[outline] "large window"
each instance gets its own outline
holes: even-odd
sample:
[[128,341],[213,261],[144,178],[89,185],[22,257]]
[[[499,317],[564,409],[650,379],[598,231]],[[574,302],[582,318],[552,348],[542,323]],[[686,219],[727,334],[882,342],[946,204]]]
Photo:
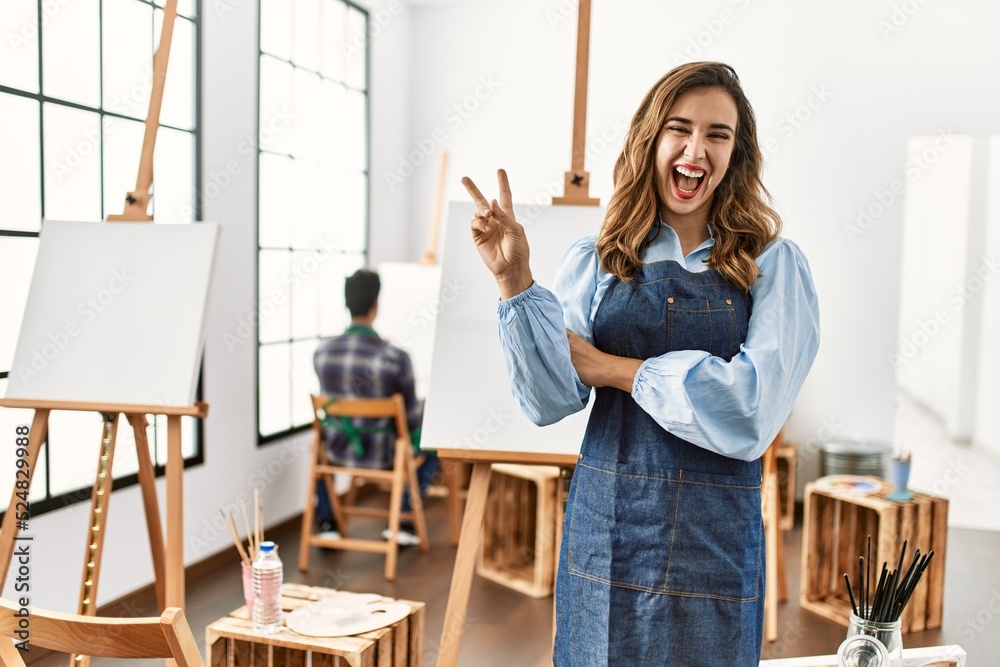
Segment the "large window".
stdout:
[[348,323],[343,296],[344,277],[365,264],[368,223],[368,83],[367,12],[343,0],[261,0],[260,24],[258,270],[258,425],[262,442],[285,435],[312,420],[308,393],[319,390],[311,358],[321,338],[341,333]]
[[[122,211],[125,195],[134,188],[152,84],[152,59],[159,42],[163,0],[76,0],[68,3],[43,0],[1,0],[0,5],[0,127],[0,255],[0,396],[5,395],[16,343],[27,300],[43,220],[99,221]],[[175,25],[154,160],[155,194],[150,207],[157,223],[190,223],[196,215],[197,92],[197,40],[196,0],[181,0]],[[52,412],[49,421],[49,433],[34,474],[32,486],[33,514],[88,498],[96,471],[102,429],[100,417],[93,413]],[[6,507],[14,482],[14,450],[14,425],[31,422],[31,410],[0,409],[0,511]],[[117,488],[134,482],[138,466],[131,427],[121,418],[113,469]],[[156,464],[163,466],[166,456],[166,418],[152,420],[147,434]],[[187,462],[201,459],[196,423],[184,417],[184,451]]]

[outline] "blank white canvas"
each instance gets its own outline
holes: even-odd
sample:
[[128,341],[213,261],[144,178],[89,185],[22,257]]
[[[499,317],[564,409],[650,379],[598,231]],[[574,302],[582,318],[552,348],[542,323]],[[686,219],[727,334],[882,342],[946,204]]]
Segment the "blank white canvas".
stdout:
[[426,397],[429,382],[436,324],[441,309],[447,307],[440,294],[441,282],[441,266],[402,262],[383,262],[378,268],[381,284],[378,313],[374,326],[381,336],[409,354],[413,365],[417,396]]
[[[445,230],[440,296],[442,304],[437,321],[430,384],[426,402],[421,445],[429,449],[446,448],[487,451],[556,454],[578,453],[591,405],[551,426],[537,427],[522,414],[512,395],[499,344],[497,325],[497,303],[499,293],[494,279],[481,260],[472,240],[469,225],[474,207],[470,202],[452,202],[449,207]],[[598,207],[558,206],[528,208],[533,217],[515,207],[515,213],[525,226],[530,249],[530,262],[534,278],[541,286],[550,287],[563,254],[577,238],[598,233],[605,209]]]
[[199,364],[204,342],[204,323],[212,266],[219,228],[215,223],[172,225],[148,223],[96,223],[45,221],[42,226],[39,249],[6,396],[12,398],[184,406],[194,403]]

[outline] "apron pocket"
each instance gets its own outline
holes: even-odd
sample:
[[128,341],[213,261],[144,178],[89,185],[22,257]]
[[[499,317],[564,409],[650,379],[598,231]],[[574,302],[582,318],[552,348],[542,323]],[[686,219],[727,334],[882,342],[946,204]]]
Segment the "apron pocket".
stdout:
[[666,585],[670,593],[754,603],[761,594],[761,574],[763,569],[761,502],[759,479],[685,472],[681,476],[675,537]]
[[[740,602],[756,602],[762,593],[763,543],[759,476],[729,476],[694,472],[656,473],[662,476],[643,475],[630,466],[627,471],[599,468],[580,462],[576,468],[569,511],[567,563],[568,573],[607,584],[655,593],[711,598]],[[611,462],[601,462],[607,467],[617,467]]]
[[733,299],[696,299],[668,297],[666,301],[666,342],[668,351],[685,350],[702,350],[729,361],[738,352],[741,341],[737,323],[736,311]]
[[677,498],[680,487],[676,479],[640,475],[597,468],[580,462],[575,469],[568,527],[567,569],[569,573],[607,584],[656,593],[665,593],[666,576],[674,534],[674,519],[677,515]]

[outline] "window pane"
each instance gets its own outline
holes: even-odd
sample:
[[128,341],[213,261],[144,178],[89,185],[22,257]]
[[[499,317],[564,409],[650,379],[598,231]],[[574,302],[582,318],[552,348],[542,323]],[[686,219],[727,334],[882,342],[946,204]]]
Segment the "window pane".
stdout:
[[[142,120],[146,119],[152,88],[152,8],[148,5],[131,0],[103,0],[103,105],[104,109]],[[171,70],[174,63],[171,53]]]
[[336,255],[324,263],[320,266],[319,304],[321,335],[325,337],[342,334],[350,322],[349,313],[346,308],[344,293],[344,284],[347,277],[365,265],[364,256],[358,254]]
[[342,138],[344,153],[344,166],[353,171],[362,171],[367,169],[366,143],[367,131],[367,118],[366,97],[363,93],[347,90],[345,97],[345,112],[342,118]]
[[[162,127],[158,129],[156,145],[154,151],[154,190],[153,207],[156,223],[188,223],[194,219],[194,200],[195,138],[193,134],[169,128]],[[227,182],[222,176],[230,175],[223,171],[218,183],[208,180],[203,193],[208,200],[216,197]]]
[[313,363],[313,355],[320,341],[315,338],[297,342],[292,345],[292,386],[291,390],[292,408],[292,423],[296,426],[312,422],[312,409],[309,394],[319,394],[319,385]]
[[[16,447],[12,446],[0,447],[0,496],[3,500],[4,505],[0,511],[6,511],[6,503],[10,498],[15,484]],[[0,432],[6,437],[11,438],[10,442],[13,446],[16,435],[15,427],[22,425],[31,427],[34,411],[29,409],[21,409],[1,408],[0,413]],[[29,495],[29,501],[41,500],[45,495],[46,472],[45,461],[45,446],[43,443],[32,475],[31,488]],[[8,379],[0,379],[0,396],[6,396]]]
[[290,247],[291,240],[290,231],[293,215],[293,208],[295,199],[289,195],[300,187],[296,182],[294,176],[295,162],[288,157],[262,153],[260,157],[259,192],[259,218],[260,222],[259,233],[259,245],[263,247]]
[[282,250],[261,250],[259,256],[259,339],[262,343],[290,340],[290,307],[289,288],[291,281],[291,252]]
[[0,199],[5,207],[0,220],[2,229],[36,231],[40,229],[41,213],[39,121],[39,107],[37,101],[0,93],[0,117],[4,121],[0,128],[0,156],[18,156],[14,159],[0,159]]
[[358,49],[354,42],[348,38],[346,30],[346,19],[347,5],[341,0],[323,0],[322,11],[323,32],[322,37],[322,56],[321,71],[323,75],[340,82],[344,81],[346,74],[346,61],[357,57]]
[[321,25],[320,4],[319,0],[294,0],[294,51],[293,62],[298,66],[314,71],[318,71],[320,66],[320,33]]
[[[103,121],[104,137],[104,207],[105,215],[123,213],[126,195],[135,188],[145,126],[143,122],[105,116]],[[158,135],[163,132],[162,127]]]
[[[318,299],[320,275],[319,270],[322,263],[322,256],[315,252],[295,252],[293,258],[293,280],[290,290],[292,317],[292,338],[297,339],[315,336],[319,333],[318,311],[320,304]],[[329,253],[324,256],[329,259]]]
[[330,201],[337,202],[336,211],[329,226],[329,234],[339,248],[350,251],[361,251],[365,249],[366,214],[367,204],[367,186],[365,174],[336,171],[332,172],[330,188],[332,196]]
[[66,411],[52,411],[49,418],[49,440],[56,445],[58,456],[49,477],[50,493],[56,495],[92,485],[96,476],[98,459],[102,434],[102,419],[98,414],[90,412]]
[[[160,120],[163,124],[185,129],[194,129],[195,107],[194,91],[196,78],[195,73],[195,46],[194,23],[179,17],[175,22],[172,38]],[[158,48],[163,16],[163,11],[155,11],[154,45]]]
[[317,109],[319,115],[317,131],[317,143],[323,148],[318,159],[326,165],[342,167],[346,165],[345,151],[341,142],[343,132],[341,126],[345,117],[345,101],[346,89],[339,83],[322,80],[320,87],[320,97]]
[[[101,220],[100,145],[100,118],[98,114],[47,103],[43,105],[45,141],[44,148],[45,208],[44,214],[47,219],[90,221]],[[129,192],[134,186],[134,179],[128,188]],[[126,191],[121,191],[119,197],[124,197]]]
[[11,366],[27,299],[39,243],[37,238],[0,237],[0,314],[0,371],[16,371]]
[[366,75],[367,22],[365,14],[351,7],[348,11],[348,43],[352,48],[350,52],[351,56],[347,59],[346,78],[346,83],[353,88],[363,89],[367,86]]
[[0,84],[34,93],[38,93],[38,0],[3,0],[0,4],[0,35],[6,36],[0,50]]
[[268,57],[261,57],[260,62],[260,149],[291,155],[293,127],[300,119],[293,116],[290,121],[287,116],[293,112],[292,95],[292,83],[293,69],[290,65]]
[[[112,466],[112,475],[115,480],[138,472],[138,458],[135,439],[135,434],[131,425],[122,414],[118,421],[115,444],[115,449]],[[147,426],[147,439],[150,430]],[[96,470],[96,463],[92,464]]]
[[302,69],[295,69],[293,77],[293,112],[294,124],[292,128],[292,153],[295,157],[317,162],[322,159],[325,147],[316,140],[320,135],[324,111],[321,107],[323,88],[319,76]]
[[262,346],[259,350],[259,399],[260,407],[259,422],[261,435],[267,435],[291,428],[290,401],[290,369],[289,364],[290,344],[282,343],[273,345]]
[[260,49],[264,52],[289,61],[292,57],[292,18],[293,3],[286,0],[261,0],[260,37],[261,42]]
[[[317,207],[315,200],[305,197],[298,197],[289,201],[291,215],[289,219],[292,247],[301,250],[309,250],[321,247],[322,235],[330,230],[328,222],[332,212],[321,207]],[[330,183],[322,168],[317,164],[300,160],[295,160],[295,177],[297,185],[304,192],[329,192]],[[333,204],[333,210],[337,209],[339,205]]]
[[[156,464],[162,466],[166,465],[168,456],[168,418],[163,415],[149,416],[150,427],[148,437],[151,444],[155,441],[155,460]],[[185,416],[181,418],[181,445],[182,457],[187,459],[195,455],[196,449],[196,444],[195,440],[196,434],[194,418]],[[155,428],[151,425],[155,424]]]
[[58,10],[53,11],[45,21],[43,32],[43,92],[48,96],[91,106],[96,108],[100,102],[100,41],[96,38],[100,31],[98,0],[79,0],[71,3],[58,3]]

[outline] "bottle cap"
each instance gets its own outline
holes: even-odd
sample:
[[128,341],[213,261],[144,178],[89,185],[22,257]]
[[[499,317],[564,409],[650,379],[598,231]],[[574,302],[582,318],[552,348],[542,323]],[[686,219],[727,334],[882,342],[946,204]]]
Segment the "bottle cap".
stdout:
[[272,552],[275,548],[275,543],[272,541],[263,541],[260,545],[260,552]]

